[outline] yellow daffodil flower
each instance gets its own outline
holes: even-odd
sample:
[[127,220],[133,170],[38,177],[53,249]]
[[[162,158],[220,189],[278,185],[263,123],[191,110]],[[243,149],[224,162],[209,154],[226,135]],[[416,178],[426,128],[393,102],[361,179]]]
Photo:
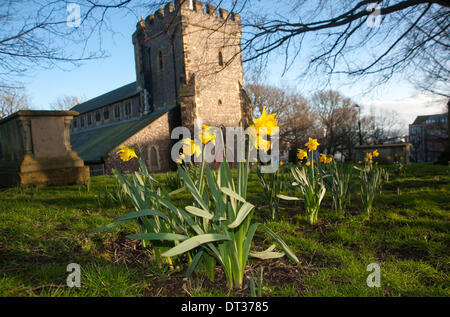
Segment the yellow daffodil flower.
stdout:
[[206,143],[212,142],[215,146],[215,142],[216,134],[212,132],[214,132],[214,129],[211,127],[206,125],[202,125],[202,131],[200,131],[199,136],[199,138],[203,144],[208,144]]
[[367,162],[372,160],[373,156],[372,153],[366,153],[365,161]]
[[261,128],[266,128],[268,133],[266,134],[271,135],[276,132],[276,129],[271,129],[278,127],[278,123],[276,117],[275,119],[276,113],[272,114],[267,114],[266,111],[265,107],[263,107],[263,111],[261,117],[253,121],[253,125],[256,129],[257,131]]
[[195,154],[196,157],[199,157],[201,153],[201,148],[194,140],[190,139],[184,139],[182,148],[185,155],[191,156]]
[[376,149],[373,153],[373,157],[378,157],[379,155],[378,149],[377,151]]
[[307,151],[306,151],[302,149],[298,149],[297,157],[299,160],[303,160],[303,159],[308,157],[308,155]]
[[333,156],[332,155],[329,155],[328,157],[327,155],[326,162],[327,163],[329,164],[332,163],[333,159]]
[[126,147],[124,146],[116,153],[119,154],[121,160],[125,162],[126,162],[132,159],[133,158],[138,158],[135,152],[134,147]]
[[267,114],[264,106],[263,112],[260,118],[254,120],[250,127],[255,128],[249,130],[250,139],[251,141],[251,148],[254,148],[263,150],[266,152],[268,152],[270,148],[270,141],[264,138],[269,135],[273,135],[276,131],[278,127],[278,123],[275,117],[276,113],[274,114]]
[[309,140],[305,145],[310,151],[314,151],[317,150],[318,145],[320,145],[317,141],[317,139],[315,139],[309,138]]
[[304,165],[309,166],[312,164],[309,162],[310,161],[306,162],[306,164]]
[[320,154],[319,159],[321,163],[327,163],[327,156],[324,154]]

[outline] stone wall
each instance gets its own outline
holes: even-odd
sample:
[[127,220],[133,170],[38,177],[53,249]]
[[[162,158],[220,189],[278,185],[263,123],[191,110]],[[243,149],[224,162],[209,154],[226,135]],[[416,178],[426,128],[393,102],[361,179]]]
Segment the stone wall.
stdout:
[[[135,50],[137,86],[151,91],[151,101],[155,109],[161,108],[177,104],[181,105],[181,119],[183,126],[192,127],[193,119],[199,119],[200,123],[216,126],[238,126],[243,117],[243,102],[241,93],[243,82],[242,60],[240,51],[241,39],[241,32],[240,15],[221,9],[217,10],[213,5],[205,5],[199,1],[194,1],[194,6],[189,8],[189,1],[177,1],[170,3],[138,23],[136,31],[133,35],[133,42]],[[159,63],[160,56],[162,56],[163,66],[161,71]]]
[[[137,159],[133,159],[127,162],[123,162],[117,153],[122,146],[132,147],[132,146],[136,148],[136,153],[139,157],[142,152],[150,172],[154,173],[167,171],[174,167],[174,163],[170,160],[170,153],[172,142],[170,135],[169,122],[173,110],[170,112],[165,114],[153,122],[148,126],[118,146],[107,154],[104,159],[105,163],[105,174],[111,174],[113,169],[115,169],[122,173],[131,173],[139,169],[139,164]],[[158,169],[150,169],[150,150],[153,146],[156,148],[158,155]]]

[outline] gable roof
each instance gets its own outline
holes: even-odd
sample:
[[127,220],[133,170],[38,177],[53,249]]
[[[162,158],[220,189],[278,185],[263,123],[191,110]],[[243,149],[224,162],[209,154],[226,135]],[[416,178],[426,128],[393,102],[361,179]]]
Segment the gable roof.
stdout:
[[176,107],[170,107],[155,111],[137,120],[132,120],[117,124],[91,129],[73,134],[72,133],[70,139],[72,148],[85,162],[96,163],[101,163],[104,156],[116,147],[143,129],[166,113]]
[[87,101],[74,106],[71,110],[77,111],[81,114],[112,104],[128,98],[136,95],[140,92],[137,89],[136,82],[131,83],[94,98]]

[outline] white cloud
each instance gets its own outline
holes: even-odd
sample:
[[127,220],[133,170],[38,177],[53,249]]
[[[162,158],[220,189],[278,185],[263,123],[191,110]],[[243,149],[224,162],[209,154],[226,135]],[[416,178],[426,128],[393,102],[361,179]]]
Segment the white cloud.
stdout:
[[369,112],[370,108],[377,109],[395,110],[400,115],[399,120],[403,121],[406,125],[412,123],[417,116],[424,115],[436,114],[445,112],[445,106],[446,102],[441,99],[434,98],[430,96],[419,93],[408,97],[402,98],[382,99],[366,100],[363,103],[365,112]]

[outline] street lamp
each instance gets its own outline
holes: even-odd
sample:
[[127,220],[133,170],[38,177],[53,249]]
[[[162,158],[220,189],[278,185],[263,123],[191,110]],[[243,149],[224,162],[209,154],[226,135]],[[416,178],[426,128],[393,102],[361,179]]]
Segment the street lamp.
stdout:
[[358,115],[359,113],[358,119],[359,135],[359,142],[361,146],[362,144],[362,140],[361,123],[361,107],[357,104],[355,104],[354,107],[358,108]]

